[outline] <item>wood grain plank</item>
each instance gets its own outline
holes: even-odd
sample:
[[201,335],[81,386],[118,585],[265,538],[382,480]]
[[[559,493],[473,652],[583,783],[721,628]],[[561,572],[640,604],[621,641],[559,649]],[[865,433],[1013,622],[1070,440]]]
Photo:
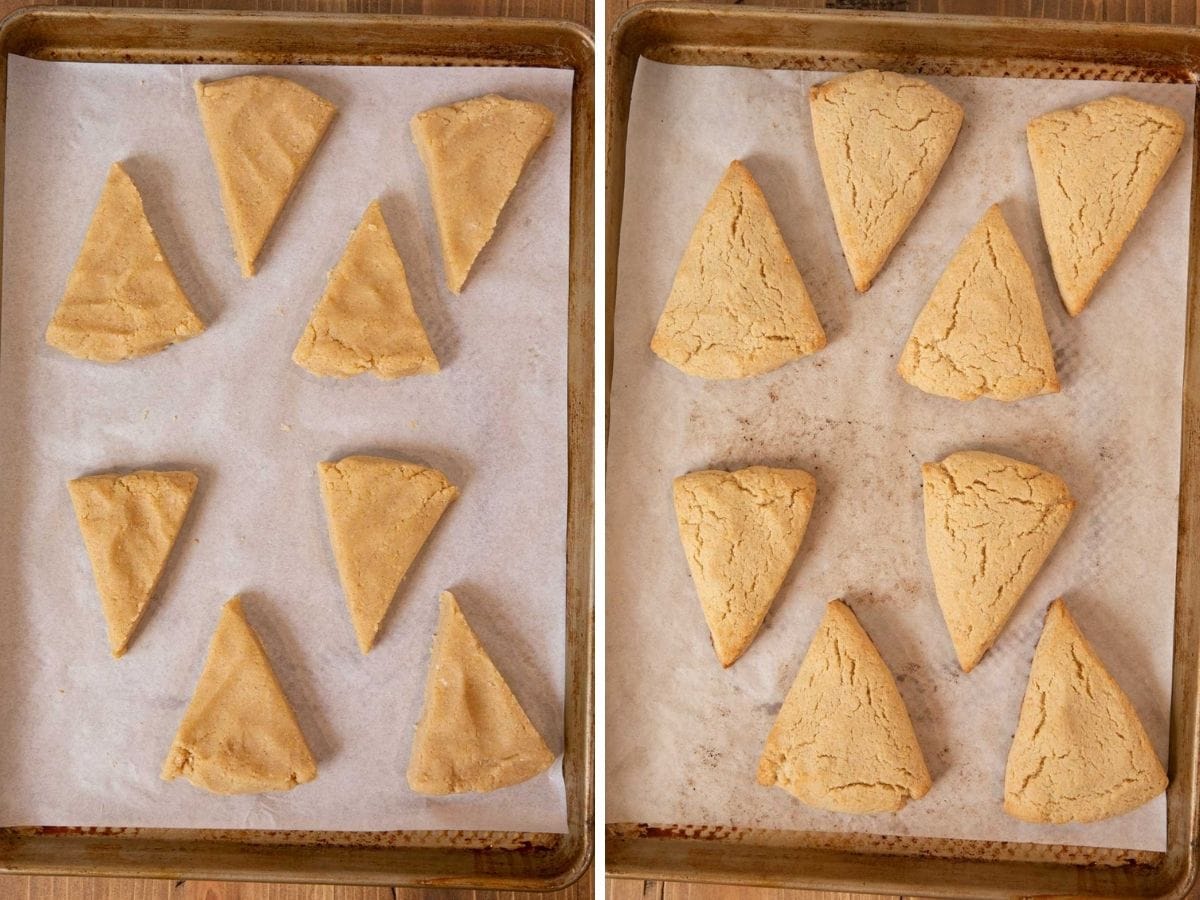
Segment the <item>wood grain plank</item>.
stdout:
[[139,879],[3,876],[0,880],[0,900],[172,900],[172,881],[152,881]]
[[836,892],[810,891],[763,888],[750,888],[733,885],[719,885],[615,879],[609,879],[606,884],[606,900],[902,900],[898,897]]
[[[271,885],[228,882],[188,881],[177,884],[170,896],[170,900],[393,900],[395,894],[393,888],[314,885]],[[172,882],[163,882],[169,886]]]

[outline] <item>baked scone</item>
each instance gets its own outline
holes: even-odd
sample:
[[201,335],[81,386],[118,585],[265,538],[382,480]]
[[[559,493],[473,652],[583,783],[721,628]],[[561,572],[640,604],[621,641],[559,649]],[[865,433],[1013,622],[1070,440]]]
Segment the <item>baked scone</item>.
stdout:
[[803,281],[762,192],[745,165],[736,160],[727,169],[693,231],[650,345],[653,352],[685,373],[711,379],[741,378],[761,374],[824,347],[827,340]]
[[426,172],[441,243],[447,284],[452,293],[459,294],[479,253],[492,237],[500,215],[527,164],[553,128],[554,117],[550,110],[538,103],[510,99],[492,94],[424,111],[410,121],[411,132]]
[[1042,635],[1036,649],[1016,731],[1006,766],[1004,810],[1015,818],[1038,823],[1092,822],[1129,812],[1162,793],[1168,785],[1167,776],[1130,701],[1105,668],[1059,598],[1049,606]]
[[185,471],[138,471],[125,475],[107,474],[72,479],[67,485],[93,573],[106,623],[111,655],[121,658],[148,606],[185,519],[198,482],[196,474]]
[[757,780],[760,785],[780,787],[807,805],[836,812],[855,813],[894,812],[927,794],[932,782],[909,716],[890,670],[850,609],[837,600],[829,604],[768,737],[758,768]]
[[413,791],[428,795],[491,791],[523,782],[547,769],[555,759],[462,614],[454,595],[443,591],[439,603],[439,616],[426,683],[424,708],[416,730],[406,780]]
[[318,473],[333,551],[350,616],[361,651],[368,653],[404,576],[448,506],[459,494],[440,471],[383,457],[350,456],[339,461],[318,463]]
[[1059,391],[1051,345],[1032,273],[997,205],[992,206],[964,239],[919,315],[898,364],[899,374],[909,383],[927,393],[967,401],[983,396],[1006,402]]
[[681,541],[719,662],[726,667],[732,665],[753,641],[788,572],[802,542],[815,499],[816,480],[804,470],[756,466],[736,471],[704,470],[683,475],[674,480],[674,503]]
[[439,365],[423,326],[415,310],[404,267],[377,202],[373,200],[353,234],[341,258],[329,276],[327,285],[293,353],[293,362],[319,376],[349,377],[369,370],[382,379],[439,371]]
[[180,286],[147,219],[138,188],[119,163],[112,165],[62,298],[44,334],[49,345],[78,358],[102,362],[113,362],[151,354],[202,332],[205,328]]
[[956,141],[963,117],[963,109],[935,87],[921,80],[891,72],[866,70],[833,78],[810,89],[810,105],[817,155],[839,237],[857,291],[866,292],[926,199]]
[[257,635],[245,619],[240,598],[234,597],[224,605],[198,684],[162,767],[161,778],[169,781],[181,776],[196,786],[217,794],[246,794],[288,790],[317,776],[317,765]]
[[940,462],[922,465],[926,543],[938,601],[961,667],[969,673],[996,640],[1024,592],[1047,559],[1069,521],[1075,504],[1064,481],[1026,462],[983,451],[955,452]]
[[256,262],[277,219],[324,136],[336,112],[336,106],[315,93],[291,81],[276,76],[248,75],[195,85],[199,111],[219,181],[222,202],[243,278],[255,275]]
[[1084,310],[1101,276],[1111,267],[1181,145],[1186,123],[1174,110],[1116,95],[1038,117],[1027,125],[1027,137],[1043,229],[1064,308],[1074,317]]

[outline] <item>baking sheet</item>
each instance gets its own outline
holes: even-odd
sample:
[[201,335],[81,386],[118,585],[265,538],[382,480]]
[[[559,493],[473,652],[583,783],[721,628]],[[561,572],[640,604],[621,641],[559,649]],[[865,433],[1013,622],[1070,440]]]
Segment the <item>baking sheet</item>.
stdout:
[[[531,782],[489,795],[431,799],[409,792],[403,776],[421,703],[439,590],[450,588],[551,749],[561,753],[565,667],[566,340],[571,71],[512,68],[286,67],[172,66],[53,63],[9,57],[0,369],[0,586],[0,825],[147,826],[345,830],[458,829],[564,832],[568,829],[561,761]],[[221,799],[157,774],[196,682],[222,603],[241,593],[319,763],[318,780],[284,794]],[[209,330],[151,358],[108,367],[76,360],[47,347],[41,338],[73,264],[110,163],[125,160],[169,259]],[[269,240],[254,280],[239,276],[191,86],[195,82],[268,69],[312,88],[339,105],[338,116]],[[374,650],[364,658],[355,645],[327,538],[314,466],[353,452],[377,452],[438,467],[461,489],[400,591]],[[407,128],[410,116],[425,108],[493,91],[545,103],[558,119],[550,138],[534,157],[460,298],[447,292],[425,177]],[[444,371],[387,384],[367,374],[345,382],[315,378],[291,363],[290,354],[353,228],[377,196],[407,268],[410,287]],[[200,474],[200,488],[155,602],[124,659],[109,658],[96,592],[64,483],[79,474],[138,467],[189,467]]]
[[[1107,823],[1041,827],[1010,819],[1001,810],[1004,766],[1045,609],[1060,594],[1138,711],[1161,758],[1166,758],[1169,720],[1194,86],[930,77],[967,110],[963,130],[932,194],[869,293],[856,295],[840,250],[816,160],[807,105],[807,89],[835,73],[664,65],[642,59],[632,97],[616,308],[608,470],[607,821],[872,833],[1164,850],[1166,837],[1165,797]],[[648,343],[693,226],[729,161],[742,158],[764,189],[830,339],[827,349],[760,378],[710,383],[686,376],[652,355]],[[819,811],[753,781],[761,748],[829,598],[848,601],[896,675],[935,781],[929,795],[897,814],[850,816]],[[1078,503],[1073,520],[996,645],[969,676],[959,670],[936,602],[924,546],[920,464],[967,448],[983,448],[1029,460],[1065,478]],[[1058,299],[1040,226],[1023,128],[1033,115],[1117,92],[1171,106],[1190,124],[1182,149],[1120,257],[1082,316],[1071,321]],[[1006,405],[984,399],[968,404],[926,395],[900,380],[894,365],[917,314],[961,240],[993,201],[999,203],[1036,275],[1063,392]],[[756,641],[732,668],[723,672],[714,655],[678,538],[671,498],[671,479],[690,470],[755,465],[802,466],[818,479],[817,502],[802,549]]]

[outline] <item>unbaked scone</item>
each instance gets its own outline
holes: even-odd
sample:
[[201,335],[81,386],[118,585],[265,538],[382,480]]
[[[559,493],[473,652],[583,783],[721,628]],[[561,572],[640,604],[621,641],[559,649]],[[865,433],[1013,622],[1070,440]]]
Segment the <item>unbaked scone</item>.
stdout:
[[382,622],[407,571],[447,507],[459,494],[440,471],[392,459],[367,456],[349,456],[339,461],[318,463],[318,473],[333,552],[350,616],[361,651],[370,651]]
[[291,81],[276,76],[245,75],[212,82],[196,82],[195,88],[200,114],[219,182],[222,202],[243,277],[253,277],[257,259],[277,219],[319,145],[336,112],[336,106],[315,93]]
[[1073,317],[1084,310],[1101,276],[1111,267],[1181,146],[1186,123],[1174,110],[1120,96],[1112,96],[1038,117],[1027,125],[1027,137],[1044,233],[1063,304]]
[[225,604],[197,686],[162,767],[161,778],[169,781],[181,776],[196,786],[217,794],[246,794],[288,790],[317,777],[317,765],[258,636],[245,619],[240,598],[234,597]]
[[922,465],[926,542],[937,598],[962,670],[970,672],[996,640],[1024,592],[1047,559],[1069,521],[1075,504],[1064,481],[1026,462],[983,451],[955,452],[940,462]]
[[829,604],[768,737],[758,767],[757,780],[760,785],[780,787],[807,805],[836,812],[853,813],[895,812],[927,794],[932,782],[909,716],[890,670],[850,609],[837,600]]
[[762,192],[745,165],[736,160],[727,169],[693,231],[650,345],[653,352],[685,373],[709,379],[741,378],[761,374],[824,347],[827,340],[806,288]]
[[839,237],[857,291],[866,292],[926,199],[956,141],[963,117],[963,109],[939,90],[921,80],[891,72],[866,70],[833,78],[810,89],[810,105],[817,155]]
[[440,595],[438,623],[426,683],[424,708],[416,730],[407,775],[410,789],[428,795],[491,791],[523,782],[547,769],[555,759],[462,614],[455,597],[448,591]]
[[816,480],[804,470],[756,466],[736,471],[702,470],[675,478],[673,493],[680,538],[719,662],[726,667],[732,665],[753,641],[788,572],[802,542],[815,499]]
[[927,393],[967,401],[983,396],[1006,402],[1059,391],[1052,349],[1032,273],[998,206],[992,206],[962,242],[918,317],[900,359],[897,370],[907,382]]
[[1130,701],[1105,668],[1060,599],[1051,604],[1035,654],[1005,774],[1004,810],[1015,818],[1038,823],[1092,822],[1129,812],[1162,793],[1168,785],[1167,776]]
[[423,326],[415,310],[404,267],[382,215],[378,201],[371,202],[334,270],[330,273],[325,290],[294,351],[292,361],[318,376],[349,377],[368,371],[384,379],[439,371],[439,365]]
[[82,477],[68,482],[68,489],[93,573],[106,623],[112,656],[121,657],[148,606],[185,519],[198,482],[196,474],[185,471],[138,471],[124,475],[111,474]]
[[147,355],[202,332],[205,328],[180,286],[147,219],[138,188],[119,163],[112,165],[62,298],[44,334],[49,345],[79,358],[102,362],[113,362]]
[[447,284],[452,293],[459,294],[478,255],[492,237],[500,215],[527,164],[553,128],[554,114],[541,104],[491,94],[449,105],[433,108],[416,115],[409,125],[426,173],[440,238]]

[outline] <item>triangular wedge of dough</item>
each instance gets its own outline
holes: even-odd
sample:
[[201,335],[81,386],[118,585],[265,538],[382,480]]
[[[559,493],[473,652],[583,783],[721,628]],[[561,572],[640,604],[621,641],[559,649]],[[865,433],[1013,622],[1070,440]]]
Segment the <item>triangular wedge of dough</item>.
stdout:
[[514,100],[493,94],[423,111],[410,120],[411,133],[426,171],[443,253],[443,262],[448,288],[459,295],[478,254],[492,237],[500,215],[527,164],[553,128],[554,117],[550,110],[538,103]]
[[810,105],[817,155],[836,227],[856,289],[864,293],[869,287],[925,201],[955,143],[963,118],[963,109],[931,84],[898,73],[867,70],[834,78],[810,89]]
[[149,223],[138,188],[119,163],[112,164],[64,294],[44,335],[49,345],[79,358],[103,362],[112,362],[148,355],[205,330],[178,282]]
[[332,103],[296,83],[276,76],[246,75],[213,82],[196,82],[195,88],[200,114],[219,181],[222,202],[243,277],[253,277],[257,260],[271,230],[320,143],[337,110]]
[[1167,776],[1130,701],[1105,668],[1060,599],[1051,604],[1035,654],[1017,728],[1006,766],[1004,810],[1018,819],[1040,823],[1092,822],[1129,812],[1162,793],[1168,785]]
[[245,619],[240,598],[234,597],[224,606],[200,679],[162,767],[161,778],[169,781],[181,776],[196,786],[217,794],[245,794],[287,790],[316,778],[317,765],[258,636]]
[[1174,110],[1120,96],[1112,96],[1038,117],[1027,125],[1027,138],[1044,233],[1063,303],[1073,317],[1084,310],[1101,276],[1111,267],[1181,146],[1186,123]]
[[351,455],[339,461],[318,463],[318,471],[332,547],[350,616],[361,651],[368,653],[404,576],[448,506],[459,494],[440,471],[388,458]]
[[1025,591],[1047,559],[1069,521],[1075,504],[1064,481],[1026,462],[984,451],[962,451],[950,455],[940,462],[922,465],[926,542],[937,598],[962,670],[970,672],[996,640]]
[[113,657],[121,657],[145,612],[183,524],[198,482],[197,475],[186,471],[139,471],[124,475],[107,474],[83,477],[68,482],[68,489],[92,569],[107,625],[108,640]]
[[685,373],[710,379],[741,378],[765,373],[826,346],[826,337],[807,291],[761,189],[741,161],[734,161],[727,169],[693,231],[650,345],[656,354]]
[[962,242],[918,317],[897,368],[907,382],[927,393],[962,400],[972,400],[983,396],[1006,402],[1059,391],[1053,356],[1033,275],[998,206],[992,206]]
[[368,371],[383,379],[439,371],[439,365],[413,304],[404,267],[376,200],[372,202],[352,235],[293,353],[293,362],[319,376],[349,377]]
[[426,683],[424,711],[418,723],[407,773],[408,785],[416,792],[429,795],[491,791],[523,782],[547,769],[555,759],[462,614],[452,593],[442,592],[439,603],[439,616]]
[[896,811],[927,793],[932,782],[909,716],[890,670],[850,609],[837,600],[829,604],[768,737],[758,766],[757,783],[781,788],[808,805],[837,812],[860,813]]
[[802,542],[815,499],[816,480],[804,470],[757,466],[735,471],[705,470],[682,475],[674,480],[674,503],[681,540],[718,659],[725,668],[733,664],[753,641],[788,572]]

